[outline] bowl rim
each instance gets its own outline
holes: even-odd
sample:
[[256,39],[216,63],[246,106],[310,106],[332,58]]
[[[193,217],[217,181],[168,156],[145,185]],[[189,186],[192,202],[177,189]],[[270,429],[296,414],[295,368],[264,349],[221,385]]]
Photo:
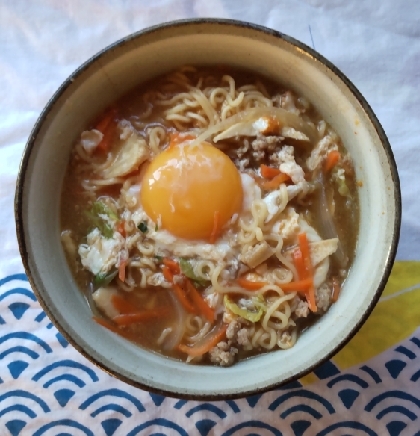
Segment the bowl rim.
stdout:
[[[360,329],[377,303],[386,285],[394,263],[400,236],[402,208],[400,182],[396,163],[391,146],[383,128],[371,107],[361,93],[342,71],[314,49],[294,38],[281,32],[262,25],[240,20],[215,18],[195,18],[170,21],[147,27],[139,31],[130,34],[110,44],[92,56],[84,62],[65,79],[49,100],[41,112],[27,140],[19,167],[17,176],[14,203],[14,208],[16,232],[20,253],[25,271],[32,289],[42,308],[59,331],[70,344],[83,356],[99,368],[117,379],[137,388],[169,397],[193,400],[201,400],[212,401],[243,398],[250,395],[260,394],[287,384],[304,376],[323,364],[344,347]],[[393,232],[381,279],[374,295],[368,307],[349,333],[339,344],[325,356],[302,371],[281,381],[259,388],[228,394],[184,394],[157,388],[127,377],[114,370],[108,368],[104,362],[99,361],[84,350],[62,326],[60,322],[46,304],[41,291],[37,288],[30,266],[30,260],[26,245],[23,214],[24,208],[24,189],[29,162],[39,132],[45,120],[57,101],[75,79],[99,59],[106,54],[132,41],[148,35],[168,29],[175,29],[179,27],[203,25],[203,24],[250,29],[259,33],[280,39],[297,49],[304,55],[323,65],[340,79],[362,107],[370,121],[384,149],[391,174],[394,191],[394,202],[395,212]]]

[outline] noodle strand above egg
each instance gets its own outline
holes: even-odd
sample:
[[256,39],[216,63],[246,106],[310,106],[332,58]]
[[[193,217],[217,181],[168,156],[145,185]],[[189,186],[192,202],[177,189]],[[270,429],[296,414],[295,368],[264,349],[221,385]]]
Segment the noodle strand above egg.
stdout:
[[61,209],[63,246],[71,269],[92,308],[97,322],[142,347],[186,362],[226,366],[260,353],[293,347],[301,331],[326,312],[337,299],[353,259],[358,231],[358,192],[352,160],[338,136],[306,99],[262,77],[227,67],[200,67],[188,66],[145,84],[117,102],[82,132],[73,149],[63,188]]

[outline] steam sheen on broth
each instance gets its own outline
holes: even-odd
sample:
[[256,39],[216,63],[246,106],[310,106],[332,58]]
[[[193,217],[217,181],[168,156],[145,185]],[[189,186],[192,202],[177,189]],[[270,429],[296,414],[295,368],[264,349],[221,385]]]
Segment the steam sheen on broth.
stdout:
[[70,267],[92,310],[94,320],[110,330],[148,349],[188,362],[228,366],[239,360],[262,352],[293,347],[301,331],[335,302],[352,263],[357,239],[359,218],[357,186],[352,160],[337,135],[304,97],[256,75],[227,67],[201,67],[185,66],[138,88],[110,107],[87,127],[73,147],[63,187],[61,209],[62,241]]

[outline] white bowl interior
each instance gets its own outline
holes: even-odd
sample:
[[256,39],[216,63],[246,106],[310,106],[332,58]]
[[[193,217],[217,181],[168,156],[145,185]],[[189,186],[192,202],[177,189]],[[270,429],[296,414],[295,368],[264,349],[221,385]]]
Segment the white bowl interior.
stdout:
[[[68,82],[47,109],[40,129],[36,132],[27,163],[21,170],[26,172],[22,177],[22,218],[24,239],[32,282],[49,314],[67,334],[78,349],[107,370],[132,383],[178,395],[199,396],[238,395],[273,386],[304,372],[333,352],[352,332],[374,300],[390,255],[397,220],[395,206],[398,197],[388,156],[372,123],[357,99],[336,74],[318,60],[285,40],[254,29],[224,24],[201,23],[159,29],[136,37],[112,48],[82,69]],[[289,86],[309,99],[338,133],[354,159],[357,177],[363,185],[360,189],[360,234],[355,261],[338,301],[318,322],[304,333],[291,350],[274,352],[241,362],[230,368],[192,366],[148,352],[103,329],[91,321],[91,313],[67,266],[60,242],[59,206],[62,182],[72,144],[86,124],[107,105],[139,83],[183,64],[209,64],[228,64],[251,69]]]

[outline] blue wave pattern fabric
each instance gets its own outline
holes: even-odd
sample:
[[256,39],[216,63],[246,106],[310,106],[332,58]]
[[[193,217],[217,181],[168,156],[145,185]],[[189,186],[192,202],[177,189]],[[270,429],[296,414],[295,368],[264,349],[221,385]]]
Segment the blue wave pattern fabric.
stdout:
[[315,372],[318,381],[305,386],[299,382],[262,394],[233,401],[215,402],[202,402],[179,400],[142,391],[116,380],[94,366],[73,349],[55,328],[40,307],[24,274],[17,274],[0,279],[0,434],[45,436],[50,435],[101,436],[134,435],[207,436],[213,435],[230,436],[258,435],[265,436],[337,436],[341,435],[396,436],[414,435],[420,428],[420,335],[418,330],[410,338],[367,362],[344,372],[340,371],[333,362],[328,362]]

